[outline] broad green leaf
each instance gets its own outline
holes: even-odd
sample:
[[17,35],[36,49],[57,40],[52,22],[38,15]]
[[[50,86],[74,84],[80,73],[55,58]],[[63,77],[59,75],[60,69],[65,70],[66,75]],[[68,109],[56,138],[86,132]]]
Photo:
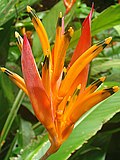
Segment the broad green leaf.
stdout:
[[[110,122],[115,123],[120,123],[120,113],[117,113],[110,121]],[[120,129],[120,128],[119,127],[119,129]]]
[[[3,79],[2,76],[3,73],[0,72],[0,133],[5,122],[9,112],[10,106],[10,102],[9,104],[8,97],[3,93],[5,93],[3,89],[2,82]],[[10,87],[9,90],[11,90]]]
[[1,30],[0,31],[0,66],[5,65],[7,59],[9,47],[9,42],[11,30],[10,29],[13,21],[12,20],[8,21],[5,25],[4,23],[3,27],[5,29]]
[[[106,155],[104,151],[99,148],[97,148],[93,150],[88,152],[89,153],[83,154],[85,155],[78,156],[72,159],[73,160],[105,160]],[[70,158],[70,160],[71,160],[71,159]]]
[[96,79],[98,75],[99,77],[105,75],[103,76],[107,76],[107,80],[112,81],[118,81],[119,83],[120,79],[120,61],[119,59],[103,58],[96,58],[92,63],[91,71],[91,75],[92,77],[96,77]]
[[92,35],[94,35],[104,30],[111,28],[116,25],[120,24],[120,4],[115,5],[111,6],[105,10],[94,19],[92,23]]
[[22,154],[17,157],[11,158],[11,160],[14,160],[14,158],[17,160],[31,160],[36,159],[34,160],[40,159],[38,158],[42,156],[40,155],[43,155],[48,147],[50,146],[50,143],[48,141],[48,137],[45,133],[45,135],[37,136],[36,139],[32,140],[32,142],[30,142],[28,146],[26,146],[21,153]]
[[[14,100],[15,97],[14,96],[12,85],[12,81],[11,83],[7,76],[2,73],[1,78],[1,87],[3,90],[5,96],[10,104],[12,104]],[[1,105],[1,101],[0,103]]]
[[49,158],[47,159],[52,160],[57,159],[58,156],[60,160],[66,159],[71,156],[71,152],[72,153],[77,149],[81,147],[82,147],[83,144],[87,142],[87,140],[91,138],[92,136],[96,134],[98,130],[100,130],[104,123],[105,123],[111,118],[118,112],[120,111],[120,91],[116,93],[116,94],[97,105],[89,111],[81,118],[80,119],[76,125],[75,129],[74,130],[68,139],[58,151],[58,152],[53,155]]
[[120,37],[120,25],[118,25],[114,27],[117,32],[119,35]]
[[35,136],[34,132],[32,128],[32,124],[29,122],[22,119],[20,119],[20,137],[19,135],[20,139],[20,143],[22,148],[24,148],[26,146],[32,141],[33,137],[35,137]]

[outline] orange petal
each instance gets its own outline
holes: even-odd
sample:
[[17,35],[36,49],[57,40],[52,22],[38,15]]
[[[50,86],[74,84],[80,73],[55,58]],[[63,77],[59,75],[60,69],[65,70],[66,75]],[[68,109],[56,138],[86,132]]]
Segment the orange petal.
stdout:
[[84,99],[80,101],[78,100],[74,106],[70,108],[66,109],[65,116],[66,121],[68,121],[68,123],[72,125],[73,124],[86,112],[95,105],[102,101],[113,94],[119,90],[119,87],[118,86],[114,86],[114,87],[106,89],[104,89],[100,91],[95,92],[89,95]]
[[49,41],[47,35],[47,34],[43,25],[38,17],[30,6],[27,6],[27,12],[30,13],[30,18],[31,16],[32,21],[37,33],[38,33],[39,38],[42,46],[45,57],[47,54],[49,56],[51,54]]
[[25,83],[23,78],[18,75],[15,73],[14,73],[3,67],[1,68],[0,68],[2,72],[6,73],[6,74],[14,83],[28,95],[28,91],[27,91]]
[[66,10],[65,14],[69,14],[67,13],[69,12],[76,1],[77,0],[64,0],[64,4],[66,8]]
[[22,51],[23,43],[23,39],[19,34],[18,32],[15,32],[15,36],[17,40],[17,44],[20,51],[21,53]]
[[59,97],[64,97],[67,93],[74,82],[79,74],[90,61],[98,55],[110,42],[112,38],[110,37],[108,38],[107,38],[103,41],[99,43],[98,44],[93,46],[90,48],[83,54],[77,59],[68,71],[67,74],[63,80],[60,87],[58,94]]
[[44,61],[42,67],[42,82],[46,92],[49,98],[50,94],[50,76],[49,67],[49,63],[50,61],[48,56],[46,55],[44,59]]
[[54,67],[52,77],[52,90],[54,95],[57,95],[58,88],[59,88],[62,77],[63,70],[65,57],[67,48],[68,48],[70,42],[71,36],[72,36],[74,31],[72,31],[74,30],[70,27],[67,32],[63,35],[61,35],[60,43],[56,46],[58,46],[57,51],[57,53],[54,53],[54,55],[57,54],[57,58],[55,55],[56,59],[54,59]]
[[58,52],[60,47],[60,43],[62,34],[62,14],[60,11],[60,15],[59,15],[56,29],[56,34],[55,43],[52,53],[52,55],[53,59],[52,57],[53,61],[53,65],[54,67],[54,62],[58,61],[57,60]]
[[[53,75],[55,77],[52,77],[56,80],[58,80],[58,79],[60,76],[64,66],[64,62],[67,48],[68,48],[70,41],[70,40],[72,36],[74,31],[73,30],[71,26],[66,33],[63,34],[65,35],[61,35],[61,38],[59,46],[57,52],[57,56],[54,62],[54,66]],[[56,54],[55,52],[54,55]]]
[[[105,81],[106,77],[102,77],[92,83],[89,87],[86,88],[83,94],[85,95],[83,96],[86,96],[91,93],[92,93]],[[81,96],[81,95],[80,94],[80,96]]]

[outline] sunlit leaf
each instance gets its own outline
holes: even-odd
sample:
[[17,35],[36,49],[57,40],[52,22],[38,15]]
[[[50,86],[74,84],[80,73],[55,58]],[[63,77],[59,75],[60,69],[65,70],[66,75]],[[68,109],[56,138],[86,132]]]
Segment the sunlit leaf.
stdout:
[[92,27],[92,35],[94,35],[106,29],[108,29],[116,25],[120,24],[120,4],[116,4],[118,5],[111,6],[105,10],[97,17],[93,20]]
[[30,0],[32,1],[26,0],[21,1],[17,0],[18,1],[14,0],[3,0],[5,1],[0,1],[0,26],[7,22],[9,20],[14,17],[24,9],[25,9],[28,4],[31,5],[38,1],[39,0]]

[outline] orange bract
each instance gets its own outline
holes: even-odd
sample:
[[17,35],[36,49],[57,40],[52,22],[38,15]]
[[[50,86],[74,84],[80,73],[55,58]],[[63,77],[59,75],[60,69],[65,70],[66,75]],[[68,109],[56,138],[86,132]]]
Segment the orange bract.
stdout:
[[69,12],[76,1],[77,0],[63,0],[64,2],[64,4],[66,8],[66,10],[65,14],[69,14],[67,13]]
[[74,52],[71,60],[67,68],[64,67],[65,55],[71,39],[74,32],[71,26],[65,33],[63,33],[62,14],[60,13],[57,24],[55,44],[52,51],[50,50],[50,46],[46,32],[40,20],[35,13],[31,7],[27,6],[27,10],[29,13],[42,45],[44,56],[44,61],[42,67],[42,76],[39,74],[32,52],[29,42],[25,34],[23,39],[16,31],[15,35],[17,39],[19,48],[22,54],[21,59],[22,66],[23,78],[10,71],[5,68],[1,68],[1,71],[6,73],[12,81],[26,93],[29,97],[34,111],[36,116],[40,122],[44,125],[48,132],[51,145],[47,152],[42,158],[43,160],[52,154],[57,151],[62,144],[68,137],[72,131],[74,127],[75,122],[86,112],[92,107],[98,103],[105,99],[117,91],[118,91],[118,87],[116,86],[108,89],[104,89],[100,91],[95,91],[104,81],[106,77],[102,77],[88,87],[86,88],[87,77],[88,75],[89,64],[110,42],[112,38],[111,37],[107,38],[103,41],[90,47],[91,43],[90,26],[93,8],[88,16],[84,21],[81,33],[81,37],[76,48]]

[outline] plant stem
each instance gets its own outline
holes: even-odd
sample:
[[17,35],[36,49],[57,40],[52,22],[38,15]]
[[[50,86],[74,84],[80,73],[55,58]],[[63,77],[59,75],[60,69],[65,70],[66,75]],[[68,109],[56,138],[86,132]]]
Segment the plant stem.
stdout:
[[8,160],[12,152],[12,151],[17,139],[17,135],[16,135],[13,140],[7,153],[4,159],[4,160]]
[[25,94],[24,93],[21,89],[18,93],[18,94],[13,104],[10,112],[7,119],[5,124],[2,130],[2,131],[0,139],[0,151],[4,143],[9,131],[14,120],[16,116],[21,103],[23,99]]

